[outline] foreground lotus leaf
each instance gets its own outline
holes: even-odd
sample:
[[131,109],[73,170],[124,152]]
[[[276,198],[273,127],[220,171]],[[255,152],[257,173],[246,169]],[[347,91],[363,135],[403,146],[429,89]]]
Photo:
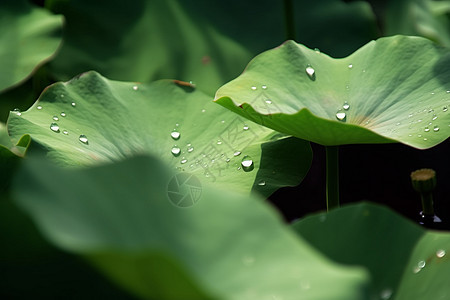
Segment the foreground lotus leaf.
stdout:
[[450,294],[450,287],[447,282],[450,275],[450,232],[428,231],[395,213],[388,208],[371,203],[358,203],[334,210],[327,214],[321,213],[304,218],[293,225],[294,229],[313,246],[331,259],[342,264],[363,266],[371,273],[372,283],[370,289],[372,295],[370,299],[415,300],[424,299],[447,299]]
[[191,207],[179,207],[169,199],[170,182],[179,175],[155,157],[139,156],[112,164],[80,169],[58,168],[51,162],[30,155],[18,175],[13,194],[17,204],[30,215],[44,235],[54,244],[68,251],[85,256],[114,280],[141,297],[151,299],[285,299],[364,299],[367,275],[361,268],[338,266],[316,252],[285,225],[278,214],[268,205],[255,196],[244,196],[208,186],[201,186],[201,199]]
[[209,182],[244,192],[249,192],[252,188],[267,196],[281,186],[298,184],[309,169],[311,158],[311,151],[309,143],[295,138],[287,138],[269,129],[246,120],[215,104],[209,97],[189,83],[170,80],[163,80],[148,84],[111,81],[94,72],[88,72],[66,83],[56,83],[45,90],[38,101],[27,111],[19,113],[11,112],[8,122],[8,129],[13,140],[19,140],[23,134],[30,134],[33,140],[44,146],[48,150],[51,157],[61,165],[84,166],[110,161],[115,161],[141,153],[153,153],[175,169],[195,174],[203,182]]
[[334,59],[318,51],[312,50],[292,41],[288,41],[279,47],[265,52],[253,59],[239,77],[223,86],[216,93],[215,101],[238,114],[275,130],[324,145],[334,145],[368,143],[388,143],[399,142],[417,148],[424,149],[432,147],[447,139],[450,134],[450,83],[450,50],[439,46],[426,39],[418,37],[394,36],[370,42],[349,56],[341,59]]
[[27,78],[39,64],[41,64],[55,53],[61,41],[62,17],[54,15],[43,9],[30,5],[28,1],[24,0],[2,0],[0,4],[0,28],[2,28],[0,35],[0,91],[19,83]]

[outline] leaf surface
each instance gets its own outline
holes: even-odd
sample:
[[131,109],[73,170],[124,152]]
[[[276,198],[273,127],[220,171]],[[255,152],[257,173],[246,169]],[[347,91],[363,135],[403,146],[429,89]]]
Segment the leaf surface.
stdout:
[[340,59],[335,59],[291,41],[259,55],[250,62],[243,74],[220,88],[216,94],[215,101],[227,108],[253,121],[284,133],[324,145],[334,145],[368,143],[385,143],[400,142],[416,148],[423,149],[432,147],[447,139],[450,134],[450,70],[447,66],[450,62],[450,50],[438,46],[426,39],[417,37],[396,36],[372,41],[348,57]]

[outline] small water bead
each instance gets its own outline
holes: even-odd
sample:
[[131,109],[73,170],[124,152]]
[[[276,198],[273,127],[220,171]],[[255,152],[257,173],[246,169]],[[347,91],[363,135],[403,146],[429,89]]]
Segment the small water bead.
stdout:
[[194,147],[193,146],[189,144],[187,150],[189,153],[193,152],[194,151]]
[[73,101],[71,104],[72,107],[75,107],[76,105],[75,101],[74,103]]
[[261,89],[262,88],[264,90],[268,89],[267,88],[267,86],[266,85],[262,85]]
[[171,152],[175,157],[179,156],[181,152],[181,149],[177,146],[176,145],[172,147]]
[[54,121],[58,121],[59,119],[57,116],[53,116],[52,118]]
[[436,114],[433,114],[432,120],[436,120],[438,117]]
[[380,297],[382,300],[386,300],[390,299],[393,293],[392,289],[385,289],[380,292]]
[[61,94],[60,97],[63,98],[65,97],[64,94]]
[[136,90],[134,91],[138,90],[138,86],[136,85],[134,85],[133,88],[133,90]]
[[50,129],[54,132],[58,133],[60,132],[60,128],[58,124],[56,123],[51,123],[50,125]]
[[313,67],[309,64],[308,64],[305,70],[310,79],[314,80],[315,76],[315,71]]
[[252,158],[250,156],[246,155],[247,156],[244,156],[241,162],[242,167],[245,172],[248,172],[253,170],[254,168],[254,164]]
[[43,107],[39,105],[38,107],[37,105],[37,108],[38,110],[42,110]]
[[171,135],[171,136],[174,140],[178,140],[179,139],[181,135],[180,132],[179,132],[175,130],[173,131],[172,131],[170,135]]
[[447,112],[448,110],[447,106],[444,106],[443,109],[444,112]]
[[184,156],[180,162],[182,164],[184,164],[188,161]]
[[256,90],[258,88],[255,86],[253,86],[252,85],[251,90]]
[[338,110],[336,114],[336,118],[340,121],[345,121],[346,117],[346,113],[341,110]]
[[221,123],[224,124],[225,122],[225,120],[222,120]]
[[206,109],[202,109],[201,111],[202,113],[206,112]]
[[232,160],[230,158],[226,158],[225,162],[226,161],[228,163]]
[[220,141],[219,139],[217,142],[217,145],[221,145],[222,143],[221,139]]
[[430,130],[428,126],[426,126],[424,130],[425,132],[429,132]]
[[244,125],[243,130],[245,131],[249,130],[249,126],[245,124]]
[[433,129],[434,132],[438,132],[440,129],[438,125],[435,125]]
[[265,102],[265,103],[270,104],[272,104],[272,101],[270,99],[266,99]]
[[62,132],[64,135],[68,135],[68,131],[67,130],[63,130]]
[[83,134],[79,136],[79,141],[86,145],[89,144],[88,139],[88,138]]
[[318,48],[314,48],[314,50],[316,53],[320,53],[320,49]]
[[429,139],[425,138],[422,140],[426,141]]
[[260,180],[258,183],[259,186],[265,186],[266,184],[265,180]]
[[22,113],[21,113],[20,109],[16,108],[12,111],[18,116],[21,116]]
[[352,63],[351,65],[350,63],[348,66],[349,69],[352,69],[353,67]]
[[61,112],[60,114],[62,117],[66,117],[66,113],[65,112]]
[[436,251],[436,255],[438,258],[442,258],[446,255],[446,251],[442,249],[440,249]]
[[349,103],[346,101],[345,101],[342,107],[343,107],[344,110],[348,110],[350,107]]
[[234,154],[234,156],[238,156],[242,153],[239,151],[235,151]]

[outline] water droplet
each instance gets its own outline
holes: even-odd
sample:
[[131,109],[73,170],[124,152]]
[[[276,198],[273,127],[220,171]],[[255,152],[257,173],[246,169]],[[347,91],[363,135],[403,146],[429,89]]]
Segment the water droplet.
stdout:
[[425,138],[422,140],[426,141],[429,139]]
[[61,112],[60,114],[62,117],[66,117],[66,113],[65,112]]
[[397,126],[401,125],[401,123],[399,122],[397,122],[396,125]]
[[311,80],[315,80],[315,71],[313,67],[309,64],[308,64],[305,70],[307,74]]
[[426,126],[424,130],[425,132],[429,132],[430,130],[428,126]]
[[438,125],[435,125],[433,129],[434,132],[438,132],[440,129]]
[[386,300],[390,299],[393,293],[392,289],[386,288],[388,289],[383,289],[380,293],[380,297],[382,300]]
[[422,260],[418,262],[417,266],[419,269],[423,269],[425,267],[426,263],[424,260]]
[[417,122],[422,122],[422,119],[418,119]]
[[226,158],[226,162],[229,163],[230,162],[230,158]]
[[272,104],[272,101],[270,99],[266,99],[265,102],[265,103],[270,104]]
[[67,130],[63,130],[62,132],[64,135],[68,135],[68,131]]
[[75,101],[74,103],[73,101],[71,104],[72,107],[75,107],[76,105]]
[[133,88],[133,90],[136,90],[134,91],[138,90],[138,86],[136,85],[134,85]]
[[194,147],[192,145],[188,144],[187,152],[188,151],[190,153],[194,151]]
[[447,112],[448,110],[447,106],[444,106],[443,109],[444,112]]
[[61,94],[60,97],[63,98],[65,97],[64,94]]
[[436,251],[436,256],[439,258],[441,258],[445,256],[446,255],[446,251],[442,249],[440,249]]
[[413,115],[414,114],[410,114],[409,113],[408,118],[411,118]]
[[446,93],[450,93],[450,90],[447,90]]
[[171,136],[174,140],[178,140],[180,137],[181,134],[177,131],[175,130],[171,132]]
[[55,121],[58,121],[59,120],[58,116],[54,116],[51,118]]
[[433,114],[432,120],[436,120],[438,117],[436,114]]
[[252,85],[251,90],[256,90],[258,88],[255,86],[253,86]]
[[181,149],[177,146],[176,145],[172,147],[171,152],[175,157],[179,156],[181,152]]
[[245,130],[245,131],[249,129],[249,126],[246,124],[244,124],[243,130]]
[[367,70],[363,69],[362,72],[365,73],[366,71]]
[[180,162],[182,164],[184,164],[188,161],[184,156]]
[[217,145],[221,145],[222,143],[222,141],[218,140],[217,143]]
[[254,264],[255,263],[255,259],[254,257],[249,255],[246,255],[242,257],[242,263],[246,266],[250,266]]
[[84,144],[88,145],[89,143],[88,138],[84,135],[83,134],[79,136],[80,143],[81,142]]
[[352,63],[351,65],[350,63],[348,66],[349,69],[352,69],[353,67]]
[[222,120],[221,123],[224,124],[225,122],[225,120]]
[[60,132],[60,128],[58,124],[56,123],[51,123],[50,128],[53,132],[59,133]]
[[39,105],[38,107],[37,105],[37,108],[38,110],[42,110],[43,107]]
[[247,156],[244,156],[241,162],[242,167],[245,172],[248,172],[253,170],[254,168],[254,164],[252,158],[250,156],[246,155]]
[[202,109],[201,111],[202,113],[206,112],[206,109]]
[[265,186],[266,184],[267,183],[263,180],[260,180],[258,183],[259,186]]
[[262,85],[262,87],[261,88],[265,90],[266,88],[267,90],[267,86],[266,85]]
[[320,49],[318,48],[314,48],[314,50],[316,53],[320,53]]
[[242,153],[239,151],[235,151],[234,154],[234,156],[238,156]]
[[22,113],[21,113],[20,109],[16,108],[12,111],[18,116],[21,116]]
[[346,119],[346,113],[344,112],[340,109],[339,109],[336,114],[336,118],[340,121],[345,121]]
[[431,95],[434,95],[436,93],[432,92],[431,91]]
[[350,106],[347,101],[345,101],[342,107],[343,107],[344,110],[348,110],[350,107]]

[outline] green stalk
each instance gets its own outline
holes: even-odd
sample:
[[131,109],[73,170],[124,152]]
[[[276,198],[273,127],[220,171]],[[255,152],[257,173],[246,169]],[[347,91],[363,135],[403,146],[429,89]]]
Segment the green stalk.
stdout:
[[332,209],[339,207],[339,163],[338,159],[339,157],[338,153],[339,147],[337,146],[325,146],[326,150],[326,192],[327,210],[329,211]]
[[295,40],[295,27],[294,18],[293,1],[291,0],[284,0],[284,11],[285,17],[286,35],[286,39],[289,40]]

